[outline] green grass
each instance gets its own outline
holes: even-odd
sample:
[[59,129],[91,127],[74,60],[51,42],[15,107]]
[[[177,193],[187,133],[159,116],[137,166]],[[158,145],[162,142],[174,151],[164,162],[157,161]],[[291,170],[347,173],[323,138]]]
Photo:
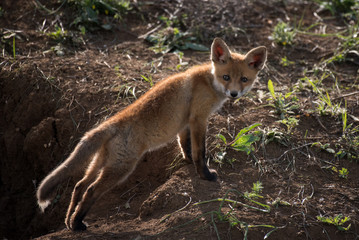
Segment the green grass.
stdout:
[[201,51],[209,51],[209,48],[199,43],[198,43],[200,38],[194,32],[189,29],[186,29],[184,21],[186,21],[186,15],[181,15],[180,17],[174,16],[170,18],[164,16],[160,16],[159,19],[163,24],[164,26],[153,33],[149,34],[145,39],[153,45],[151,49],[157,53],[164,53],[176,51],[190,50]]
[[251,125],[240,130],[240,131],[236,136],[230,143],[223,134],[220,133],[216,136],[221,140],[221,144],[217,145],[217,147],[220,151],[216,153],[215,157],[215,161],[221,165],[224,161],[225,159],[231,164],[235,163],[235,159],[230,159],[226,158],[227,150],[228,147],[236,151],[239,151],[244,152],[248,155],[252,153],[253,152],[255,148],[253,144],[259,141],[261,137],[261,132],[259,131],[251,131],[255,128],[261,125],[262,124],[256,123]]
[[285,119],[289,116],[295,114],[295,112],[299,107],[300,106],[296,103],[298,102],[298,98],[294,95],[292,94],[295,92],[289,92],[283,95],[282,93],[278,92],[275,91],[273,83],[270,79],[268,82],[268,89],[271,96],[267,101],[269,102],[268,106],[270,106],[274,108],[274,113],[279,116],[281,120]]
[[350,229],[351,225],[352,224],[348,224],[346,227],[344,226],[349,220],[350,222],[350,218],[349,217],[345,217],[341,214],[340,214],[333,217],[317,216],[317,220],[327,224],[330,224],[336,226],[338,230],[343,231],[347,231]]
[[274,41],[278,44],[283,46],[292,45],[294,44],[296,33],[294,29],[287,23],[280,21],[274,28],[273,30],[272,37]]
[[87,31],[95,31],[101,29],[108,30],[112,29],[112,23],[122,19],[128,12],[132,10],[132,7],[129,1],[122,0],[118,1],[114,0],[67,0],[68,4],[74,6],[76,10],[75,17],[70,26],[76,26],[80,31],[84,33]]
[[342,135],[339,139],[337,146],[340,150],[335,154],[340,158],[346,157],[351,160],[355,160],[357,163],[359,160],[359,124],[355,125],[353,124],[355,123],[348,123],[348,114],[346,109],[345,111],[342,115],[342,120],[343,130]]
[[[243,193],[237,190],[233,189],[228,190],[222,198],[219,198],[198,202],[193,205],[200,205],[214,203],[220,203],[218,210],[211,211],[204,214],[205,215],[211,215],[211,223],[217,235],[217,239],[221,239],[220,234],[217,227],[217,224],[222,223],[228,223],[231,229],[235,228],[244,232],[244,239],[248,239],[248,233],[251,228],[267,228],[272,229],[264,235],[264,239],[268,238],[270,235],[272,233],[278,229],[277,227],[269,224],[254,224],[248,223],[240,219],[240,212],[237,210],[239,206],[245,207],[254,211],[265,213],[269,213],[271,209],[269,205],[261,203],[253,199],[259,196],[258,192],[259,193],[263,188],[260,182],[258,182],[253,184],[252,193],[256,192],[255,196],[247,193]],[[233,198],[238,199],[239,200],[234,200]]]
[[359,2],[356,0],[314,0],[324,8],[330,11],[332,15],[338,15],[346,18],[350,20],[351,19],[356,19],[357,15],[356,14],[359,8]]
[[5,50],[3,51],[6,52],[13,57],[14,61],[16,58],[16,39],[21,39],[19,35],[18,37],[18,32],[20,32],[20,31],[4,29],[2,29],[0,33],[0,48]]

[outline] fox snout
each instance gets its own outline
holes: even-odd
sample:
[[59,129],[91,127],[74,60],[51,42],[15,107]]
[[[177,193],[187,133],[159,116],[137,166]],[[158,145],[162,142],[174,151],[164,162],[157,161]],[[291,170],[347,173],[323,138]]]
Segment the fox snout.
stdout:
[[238,96],[238,91],[230,91],[230,97],[237,98]]
[[243,94],[240,92],[239,91],[226,89],[225,91],[225,95],[230,98],[238,98],[242,96]]
[[248,92],[249,89],[245,88],[243,91],[231,90],[227,89],[226,91],[225,89],[225,95],[230,98],[239,98],[243,96],[246,92]]

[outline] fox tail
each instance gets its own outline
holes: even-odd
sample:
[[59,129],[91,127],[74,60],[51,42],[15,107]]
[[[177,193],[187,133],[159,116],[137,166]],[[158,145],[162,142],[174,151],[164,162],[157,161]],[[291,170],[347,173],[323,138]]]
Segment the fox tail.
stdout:
[[43,212],[47,206],[51,203],[53,193],[58,185],[64,181],[89,164],[95,154],[102,145],[113,137],[116,133],[115,127],[105,124],[102,126],[100,126],[86,133],[84,137],[82,138],[68,158],[56,168],[48,175],[45,178],[41,183],[37,190],[36,197],[37,195],[38,205]]

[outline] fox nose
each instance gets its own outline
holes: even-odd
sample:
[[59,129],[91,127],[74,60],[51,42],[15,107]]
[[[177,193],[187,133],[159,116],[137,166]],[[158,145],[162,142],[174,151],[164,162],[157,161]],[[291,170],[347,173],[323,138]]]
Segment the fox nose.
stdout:
[[233,98],[237,97],[238,93],[237,91],[231,91],[230,94]]

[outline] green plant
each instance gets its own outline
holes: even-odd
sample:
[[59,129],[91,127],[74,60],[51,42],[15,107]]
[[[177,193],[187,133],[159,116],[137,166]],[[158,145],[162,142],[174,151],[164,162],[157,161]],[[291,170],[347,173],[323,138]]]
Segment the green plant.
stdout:
[[323,8],[328,9],[331,13],[333,15],[342,15],[349,18],[354,18],[355,16],[355,12],[358,11],[359,7],[359,2],[356,0],[327,0],[325,1],[321,0],[317,0],[315,1],[323,7]]
[[[232,142],[228,143],[227,144],[227,140],[222,134],[218,134],[217,137],[219,137],[225,145],[226,146],[230,146],[233,149],[237,151],[242,151],[247,153],[247,155],[251,153],[254,149],[253,143],[258,142],[256,141],[260,140],[260,135],[261,135],[260,131],[255,131],[252,133],[247,133],[249,132],[255,128],[261,125],[262,124],[256,123],[244,128],[240,131]],[[224,150],[227,148],[225,146]]]
[[339,177],[347,179],[346,178],[348,177],[349,171],[345,168],[343,168],[338,171],[339,175]]
[[0,32],[0,47],[8,52],[8,54],[12,54],[12,56],[15,60],[16,58],[16,39],[21,39],[18,33],[22,31],[12,30],[10,30],[4,29],[3,32]]
[[263,146],[268,144],[271,142],[277,142],[287,147],[290,146],[291,142],[290,141],[290,136],[287,134],[283,132],[282,132],[276,128],[273,128],[271,129],[266,128],[261,130],[262,134],[262,144]]
[[285,46],[287,45],[291,45],[294,43],[294,39],[296,34],[295,30],[286,23],[281,21],[274,27],[274,29],[272,35],[273,40],[278,44],[281,45]]
[[292,115],[296,113],[293,112],[300,107],[296,103],[298,100],[296,96],[292,96],[293,92],[286,93],[284,96],[280,93],[275,92],[274,89],[273,83],[270,79],[268,82],[268,89],[270,93],[271,97],[267,101],[272,102],[268,105],[275,109],[275,113],[279,115],[281,119],[285,119],[288,115]]
[[312,87],[314,92],[318,94],[318,100],[314,102],[317,106],[316,110],[317,110],[320,115],[324,116],[329,115],[334,116],[338,116],[342,114],[345,110],[341,107],[341,103],[333,103],[329,94],[326,90],[325,94],[322,89],[317,87],[315,83],[308,78],[306,78],[309,83],[310,83]]
[[300,120],[294,117],[290,117],[277,121],[283,124],[287,127],[287,134],[291,134],[293,129],[297,126],[298,126],[299,121]]
[[283,58],[281,58],[280,64],[285,67],[287,67],[291,65],[293,65],[296,63],[293,61],[288,60],[286,56]]
[[62,51],[63,51],[65,45],[77,46],[81,45],[82,41],[82,37],[77,34],[73,31],[71,31],[65,30],[62,26],[55,25],[55,31],[47,33],[45,34],[48,36],[52,39],[57,43],[57,46],[54,47],[55,52]]
[[[359,22],[353,25],[348,25],[347,32],[346,30],[346,35],[338,34],[335,36],[341,40],[338,47],[335,50],[333,56],[323,61],[322,64],[327,65],[331,63],[335,62],[339,63],[347,61],[355,62],[355,58],[359,57]],[[358,15],[359,17],[359,12]]]
[[13,51],[12,49],[13,54],[13,58],[16,59],[16,53],[15,40],[15,36],[13,36],[12,40],[13,38]]
[[117,92],[117,98],[115,102],[115,103],[120,99],[126,99],[132,102],[132,100],[137,99],[137,94],[141,91],[137,91],[136,86],[129,83],[125,83],[117,86],[113,88],[114,89],[112,90]]
[[196,35],[190,31],[181,31],[182,22],[183,21],[176,17],[168,18],[161,15],[160,20],[165,23],[165,27],[161,29],[155,33],[151,34],[146,37],[146,40],[153,44],[152,50],[158,53],[165,53],[173,51],[180,51],[189,49],[199,51],[210,51],[207,47],[201,44],[196,43],[197,39]]
[[330,224],[336,226],[338,230],[343,231],[347,231],[350,229],[351,225],[352,224],[347,225],[347,227],[344,227],[344,224],[348,222],[351,219],[348,217],[343,217],[343,215],[341,214],[338,215],[334,217],[331,217],[317,216],[317,219],[322,222],[325,223]]
[[333,166],[332,168],[331,166],[331,170],[336,173],[338,173],[339,177],[346,179],[347,179],[349,172],[346,168],[343,168],[338,170],[337,167]]
[[176,70],[178,70],[183,66],[189,65],[188,64],[188,62],[183,62],[183,59],[184,53],[180,51],[176,51],[175,54],[178,58],[179,59],[179,63],[176,67]]
[[250,192],[245,192],[244,194],[247,198],[252,199],[258,198],[262,198],[264,197],[260,195],[264,187],[263,186],[261,182],[260,181],[256,181],[258,182],[253,183],[252,191]]
[[335,154],[335,150],[332,148],[331,148],[329,143],[323,144],[320,142],[316,142],[311,145],[312,146],[318,146],[320,149],[332,154]]
[[69,4],[74,5],[77,10],[76,18],[72,21],[71,25],[76,26],[83,34],[87,31],[92,31],[100,29],[111,30],[112,26],[111,22],[114,20],[121,19],[123,15],[126,15],[132,8],[130,1],[120,0],[121,1],[111,0],[67,0]]
[[[211,211],[204,214],[197,218],[198,219],[202,218],[206,215],[210,215],[212,222],[214,228],[217,235],[217,239],[220,239],[219,233],[217,227],[216,220],[229,223],[229,226],[232,228],[236,227],[240,230],[244,231],[244,239],[246,239],[250,228],[264,227],[272,229],[264,237],[265,240],[272,233],[279,228],[272,225],[264,224],[253,225],[243,221],[239,219],[240,213],[235,210],[240,206],[246,207],[246,208],[265,213],[269,213],[271,209],[269,205],[261,203],[252,199],[248,197],[244,194],[234,189],[229,189],[225,194],[223,198],[218,198],[205,201],[198,202],[193,205],[198,205],[211,203],[216,202],[221,202],[218,210]],[[241,198],[249,203],[245,203],[241,201],[231,199],[234,198]],[[225,203],[228,208],[223,208]],[[230,193],[232,198],[229,198]],[[191,221],[186,224],[192,223]]]
[[154,83],[152,77],[152,75],[150,75],[147,77],[143,75],[140,76],[144,79],[144,80],[150,84],[150,87],[153,87]]
[[359,125],[358,125],[354,127],[353,123],[349,124],[348,123],[348,114],[346,110],[342,113],[343,131],[341,138],[340,136],[339,142],[336,146],[340,149],[339,150],[336,154],[339,158],[347,157],[349,159],[357,161],[359,160]]
[[227,152],[227,148],[229,147],[237,151],[241,151],[246,152],[247,155],[251,154],[254,149],[254,148],[253,144],[261,139],[261,135],[262,135],[261,131],[253,131],[252,133],[248,133],[258,126],[262,125],[258,123],[255,123],[250,126],[243,128],[231,142],[228,142],[225,136],[219,133],[217,136],[221,141],[222,144],[219,144],[215,147],[219,149],[219,151],[215,153],[214,160],[214,161],[222,166],[222,165],[225,161],[232,165],[233,167],[233,163],[237,160],[234,158],[226,158]]

